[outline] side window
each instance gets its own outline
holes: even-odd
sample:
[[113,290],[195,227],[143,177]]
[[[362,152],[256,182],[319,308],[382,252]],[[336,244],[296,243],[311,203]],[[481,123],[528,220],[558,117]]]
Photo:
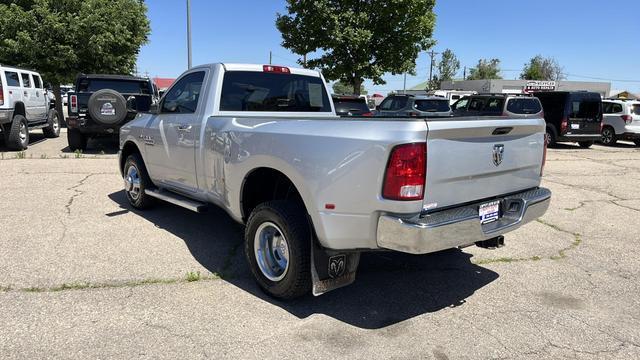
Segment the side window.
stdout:
[[384,100],[380,107],[381,110],[394,111],[400,110],[404,108],[407,104],[408,98],[403,96],[397,96],[395,97],[390,97]]
[[33,77],[35,88],[42,89],[42,81],[40,77],[36,75]]
[[20,73],[22,80],[23,87],[27,88],[31,88],[32,86],[31,78],[29,74],[21,73]]
[[621,113],[623,112],[623,108],[621,104],[615,103],[613,105],[612,103],[611,112],[614,113]]
[[504,104],[504,99],[499,99],[495,98],[489,100],[487,105],[486,107],[486,111],[499,112],[501,112]]
[[484,100],[480,98],[472,98],[469,103],[468,110],[471,111],[479,111],[483,109],[484,105]]
[[13,72],[5,71],[5,74],[7,82],[7,86],[18,87],[20,86],[20,82],[18,73],[17,72]]
[[452,106],[452,110],[458,110],[465,109],[469,101],[469,99],[470,98],[466,97],[459,100],[453,105]]
[[612,113],[612,107],[613,103],[605,102],[603,102],[603,112],[604,114],[608,114]]
[[578,113],[579,115],[581,101],[577,100],[578,101],[574,100],[575,101],[572,101],[570,117],[573,118],[578,117]]
[[161,113],[194,113],[197,108],[205,72],[201,71],[188,74],[178,81],[169,91],[165,96],[162,104]]

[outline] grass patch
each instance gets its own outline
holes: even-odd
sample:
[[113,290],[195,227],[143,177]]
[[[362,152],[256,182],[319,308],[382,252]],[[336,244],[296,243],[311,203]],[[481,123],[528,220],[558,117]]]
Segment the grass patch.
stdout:
[[198,270],[198,272],[187,272],[186,277],[186,281],[188,282],[192,282],[199,281],[201,278],[201,274]]
[[47,155],[45,154],[41,154],[40,157],[40,159],[47,159]]
[[66,159],[68,158],[68,155],[66,154],[60,154],[59,156],[61,157],[59,158]]
[[74,156],[76,159],[83,158],[84,156],[82,150],[78,150],[80,149],[76,150],[75,149]]
[[12,290],[12,287],[10,286],[4,286],[0,285],[0,292],[8,292]]
[[26,152],[24,151],[20,151],[15,154],[15,159],[25,159],[26,157]]

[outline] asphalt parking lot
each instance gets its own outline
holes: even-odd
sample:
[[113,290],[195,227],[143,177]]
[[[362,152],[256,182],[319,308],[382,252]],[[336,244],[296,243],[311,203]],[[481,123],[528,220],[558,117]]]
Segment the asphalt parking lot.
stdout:
[[65,133],[58,139],[44,139],[34,132],[29,150],[24,153],[9,152],[0,144],[0,199],[0,224],[0,358],[345,358],[432,358],[436,359],[479,358],[558,358],[562,357],[631,359],[640,357],[640,248],[640,149],[623,142],[615,147],[596,146],[588,150],[569,145],[549,150],[544,185],[554,192],[551,208],[542,219],[507,235],[505,248],[489,250],[474,247],[421,256],[388,253],[364,254],[355,284],[317,298],[309,297],[286,303],[264,297],[251,278],[242,253],[242,228],[220,210],[199,215],[165,203],[145,213],[132,210],[126,202],[116,163],[116,143],[105,141],[90,144],[93,150],[80,155],[67,150]]

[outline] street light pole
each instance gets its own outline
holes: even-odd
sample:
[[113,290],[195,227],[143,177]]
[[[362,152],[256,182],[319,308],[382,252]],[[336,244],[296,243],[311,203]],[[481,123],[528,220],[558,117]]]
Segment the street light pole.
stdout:
[[192,52],[191,33],[191,5],[190,7],[191,1],[187,0],[187,37],[188,59],[188,68],[189,70],[192,66]]

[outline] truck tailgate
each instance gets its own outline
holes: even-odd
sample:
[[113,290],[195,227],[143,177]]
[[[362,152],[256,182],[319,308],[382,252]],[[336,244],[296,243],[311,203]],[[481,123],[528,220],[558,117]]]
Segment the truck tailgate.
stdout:
[[544,144],[545,123],[543,119],[488,118],[463,118],[432,120],[427,120],[428,131],[427,140],[427,176],[425,194],[423,205],[426,210],[437,209],[517,192],[539,186]]

